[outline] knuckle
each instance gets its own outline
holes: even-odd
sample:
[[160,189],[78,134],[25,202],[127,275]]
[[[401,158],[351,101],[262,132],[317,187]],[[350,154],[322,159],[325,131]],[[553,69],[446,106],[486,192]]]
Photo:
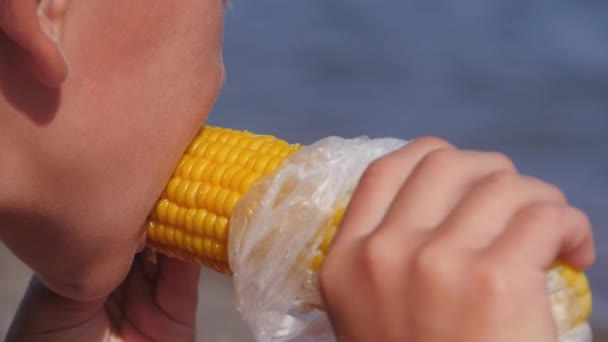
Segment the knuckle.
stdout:
[[430,284],[437,284],[448,283],[454,280],[454,274],[457,268],[453,266],[452,258],[448,256],[446,252],[441,248],[432,244],[429,244],[419,249],[412,260],[412,271],[416,277]]
[[546,191],[550,198],[554,198],[557,201],[561,203],[565,203],[566,201],[566,196],[562,189],[561,189],[557,186],[553,184],[548,183],[544,183],[544,184]]
[[445,140],[438,137],[432,136],[423,136],[413,140],[411,144],[419,146],[429,150],[444,149],[453,149],[454,146]]
[[448,168],[452,167],[458,162],[460,154],[457,150],[449,148],[440,148],[433,151],[426,155],[421,162],[422,167],[432,169],[436,169],[442,171]]
[[510,171],[516,171],[516,167],[514,163],[511,158],[510,158],[505,154],[501,152],[488,152],[487,155],[492,161],[494,163],[502,168],[502,169]]
[[592,225],[589,215],[582,210],[574,207],[570,207],[569,209],[571,210],[573,216],[581,226],[585,228],[590,230]]
[[491,174],[485,178],[482,182],[482,186],[487,187],[498,190],[505,189],[512,189],[515,184],[520,181],[521,177],[515,173],[510,171],[506,171],[498,171]]
[[480,261],[476,261],[472,267],[474,269],[470,280],[473,284],[474,288],[485,294],[496,295],[503,294],[509,290],[511,278],[507,274],[507,272],[497,264],[482,260]]
[[563,217],[564,206],[557,205],[553,203],[540,202],[538,203],[531,204],[522,210],[523,219],[530,221],[549,222],[559,222]]
[[389,175],[395,169],[396,165],[395,156],[391,155],[387,155],[379,158],[370,163],[364,172],[361,178],[363,182],[375,181],[383,179]]
[[387,274],[394,272],[399,267],[398,264],[402,258],[397,249],[391,247],[390,241],[381,235],[373,235],[366,239],[361,256],[362,260],[360,265],[373,282],[377,281],[381,282],[385,279]]

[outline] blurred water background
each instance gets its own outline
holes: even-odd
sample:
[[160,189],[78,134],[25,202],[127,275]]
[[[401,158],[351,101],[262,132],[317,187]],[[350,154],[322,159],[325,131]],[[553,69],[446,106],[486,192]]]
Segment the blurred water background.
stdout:
[[[599,260],[589,274],[594,294],[593,326],[596,331],[596,342],[608,341],[601,331],[608,331],[608,110],[608,1],[502,0],[471,0],[464,2],[432,0],[314,0],[298,1],[276,0],[235,0],[226,20],[225,57],[228,73],[227,84],[208,123],[276,135],[293,142],[309,143],[329,135],[355,136],[360,135],[412,138],[422,135],[438,135],[462,147],[506,152],[523,172],[548,180],[562,187],[573,203],[588,212],[594,225]],[[206,271],[201,282],[200,340],[223,342],[252,340],[234,308],[230,279]],[[30,273],[0,246],[0,336],[4,335]]]

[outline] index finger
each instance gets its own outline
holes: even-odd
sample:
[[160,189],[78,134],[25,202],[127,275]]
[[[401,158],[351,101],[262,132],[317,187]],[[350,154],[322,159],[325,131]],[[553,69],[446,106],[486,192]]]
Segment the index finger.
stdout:
[[366,170],[362,176],[353,194],[344,214],[341,224],[335,235],[332,245],[338,245],[364,237],[373,232],[382,221],[392,202],[418,163],[428,154],[438,149],[453,148],[450,144],[438,138],[424,137],[415,140],[403,147],[373,162]]

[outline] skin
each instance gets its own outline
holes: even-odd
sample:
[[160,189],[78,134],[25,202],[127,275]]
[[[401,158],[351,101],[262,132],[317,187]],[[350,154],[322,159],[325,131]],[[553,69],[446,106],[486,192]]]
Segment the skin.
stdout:
[[436,342],[450,341],[469,342],[495,341],[500,342],[518,341],[543,342],[558,341],[545,286],[545,273],[557,258],[581,270],[591,265],[595,257],[589,220],[583,212],[570,206],[562,192],[553,185],[519,174],[509,159],[501,154],[459,150],[438,138],[421,138],[398,151],[374,162],[366,171],[345,214],[342,225],[326,258],[320,276],[322,293],[337,336],[344,341],[413,341]]
[[[55,0],[0,0],[0,197],[0,239],[36,273],[8,335],[8,341],[122,340],[127,341],[154,340],[193,341],[199,267],[161,258],[154,265],[141,254],[145,239],[143,223],[184,149],[211,110],[224,78],[221,54],[223,4],[220,0],[147,1]],[[362,178],[321,272],[321,288],[337,336],[346,341],[488,341],[555,341],[554,329],[544,291],[544,271],[558,257],[581,269],[590,265],[595,255],[587,216],[568,205],[562,193],[552,186],[519,174],[503,155],[459,150],[436,138],[422,138],[373,164]]]
[[[221,53],[224,4],[219,0],[192,0],[176,1],[154,0],[113,1],[89,0],[70,1],[0,0],[0,239],[37,274],[13,325],[8,341],[59,341],[72,340],[95,341],[111,335],[116,340],[148,340],[141,336],[152,336],[159,340],[193,340],[194,304],[199,268],[173,261],[159,263],[159,269],[142,280],[141,267],[133,264],[136,252],[143,248],[146,217],[163,188],[182,152],[210,111],[222,85],[224,72]],[[141,302],[128,301],[135,287],[154,293]],[[118,292],[124,292],[124,305],[108,305]],[[179,281],[184,280],[178,290],[166,280]]]

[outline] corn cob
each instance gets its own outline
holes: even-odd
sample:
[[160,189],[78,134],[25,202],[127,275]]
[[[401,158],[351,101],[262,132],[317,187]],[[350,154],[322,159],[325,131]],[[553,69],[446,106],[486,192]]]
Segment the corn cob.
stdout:
[[[161,253],[184,260],[195,262],[228,275],[232,274],[228,258],[228,240],[232,210],[240,199],[259,178],[272,172],[285,160],[301,149],[300,145],[289,143],[271,136],[260,135],[218,127],[206,126],[201,129],[184,154],[150,216],[148,222],[148,246]],[[591,294],[586,275],[565,265],[558,264],[553,269],[575,296],[576,308],[569,312],[571,322],[576,326],[587,321],[591,312]],[[320,268],[342,218],[344,208],[337,208],[336,213],[324,231],[322,241],[314,254],[308,269],[314,272]]]
[[281,162],[297,151],[300,147],[276,138],[222,128],[207,126],[201,129],[184,154],[150,216],[147,224],[148,244],[152,249],[183,260],[192,261],[226,274],[232,274],[228,262],[227,243],[230,217],[234,206],[258,178],[273,171]]

